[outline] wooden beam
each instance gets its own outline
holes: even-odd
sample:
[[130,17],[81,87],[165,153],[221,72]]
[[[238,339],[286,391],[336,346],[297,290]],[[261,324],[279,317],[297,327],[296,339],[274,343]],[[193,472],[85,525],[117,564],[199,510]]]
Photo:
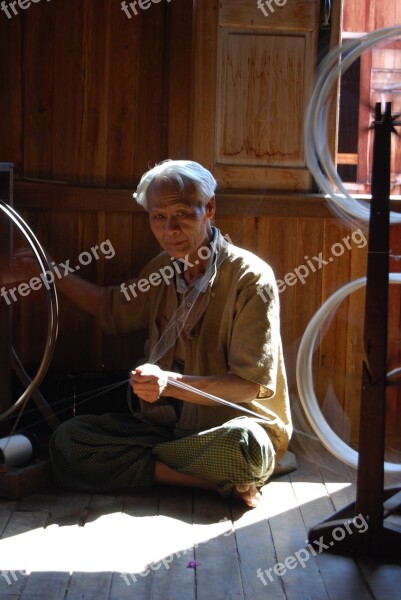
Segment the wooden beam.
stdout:
[[[59,183],[30,181],[15,182],[15,202],[17,210],[66,210],[88,212],[94,211],[142,213],[143,209],[132,199],[133,189],[124,189],[96,187],[73,186]],[[320,194],[298,193],[259,193],[243,191],[239,192],[234,191],[227,193],[216,193],[219,215],[284,216],[328,218],[333,216],[325,198]]]

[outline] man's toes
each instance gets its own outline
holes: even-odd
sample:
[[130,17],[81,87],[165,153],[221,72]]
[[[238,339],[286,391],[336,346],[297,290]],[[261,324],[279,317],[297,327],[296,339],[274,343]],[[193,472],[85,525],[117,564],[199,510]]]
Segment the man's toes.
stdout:
[[238,484],[234,486],[235,495],[243,500],[248,507],[255,508],[258,504],[260,500],[261,495],[254,484]]
[[241,494],[242,494],[248,491],[250,487],[250,485],[248,484],[239,484],[235,486],[235,489]]
[[259,492],[255,493],[257,494],[247,495],[246,494],[243,498],[246,504],[251,507],[256,507],[259,503],[261,496]]

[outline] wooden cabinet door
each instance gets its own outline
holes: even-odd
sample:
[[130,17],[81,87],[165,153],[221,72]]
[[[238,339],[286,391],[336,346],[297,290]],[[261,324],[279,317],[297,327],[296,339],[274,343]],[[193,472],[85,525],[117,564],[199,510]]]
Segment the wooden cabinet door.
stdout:
[[304,116],[312,86],[316,61],[317,38],[320,18],[320,2],[316,0],[302,1],[292,0],[263,3],[264,13],[258,6],[257,0],[200,0],[196,3],[195,22],[195,45],[194,49],[195,71],[193,86],[193,116],[192,157],[211,169],[220,184],[220,189],[245,189],[305,191],[311,189],[311,178],[305,164],[303,141],[303,128]]

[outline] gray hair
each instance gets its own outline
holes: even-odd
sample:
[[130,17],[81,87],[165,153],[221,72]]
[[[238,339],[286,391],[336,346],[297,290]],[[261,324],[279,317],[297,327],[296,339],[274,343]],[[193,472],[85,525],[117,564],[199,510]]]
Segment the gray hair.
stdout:
[[206,204],[208,200],[214,196],[217,185],[217,182],[211,173],[201,165],[196,162],[188,160],[171,160],[169,159],[155,166],[144,174],[141,179],[136,191],[133,195],[137,202],[146,210],[148,210],[147,198],[147,194],[149,187],[153,182],[160,181],[165,181],[177,183],[181,191],[184,191],[186,185],[191,184],[195,189],[195,191],[201,203]]

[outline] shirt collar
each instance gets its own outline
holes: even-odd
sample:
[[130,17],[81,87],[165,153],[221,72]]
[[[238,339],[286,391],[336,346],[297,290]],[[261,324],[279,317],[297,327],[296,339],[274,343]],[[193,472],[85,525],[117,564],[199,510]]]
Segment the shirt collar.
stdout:
[[200,292],[204,292],[207,290],[209,283],[214,276],[216,271],[216,260],[217,256],[216,251],[216,245],[219,235],[219,230],[212,226],[212,238],[210,244],[211,253],[207,261],[205,273],[199,278],[195,280],[190,284],[186,282],[182,274],[175,273],[175,283],[177,292],[181,294],[186,292],[191,286]]

